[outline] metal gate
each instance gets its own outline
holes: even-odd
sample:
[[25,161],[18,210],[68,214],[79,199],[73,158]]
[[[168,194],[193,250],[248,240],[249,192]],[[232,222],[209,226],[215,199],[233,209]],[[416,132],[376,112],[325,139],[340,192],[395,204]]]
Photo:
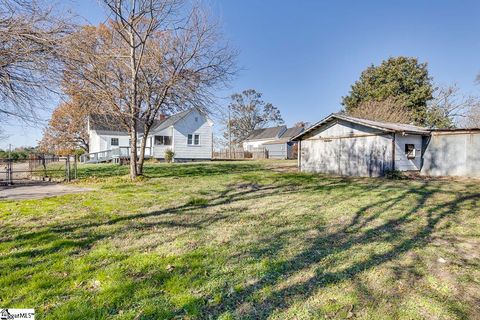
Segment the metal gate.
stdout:
[[77,164],[76,157],[66,156],[38,155],[32,155],[27,159],[0,159],[0,185],[12,185],[33,180],[54,181],[69,181],[77,178]]

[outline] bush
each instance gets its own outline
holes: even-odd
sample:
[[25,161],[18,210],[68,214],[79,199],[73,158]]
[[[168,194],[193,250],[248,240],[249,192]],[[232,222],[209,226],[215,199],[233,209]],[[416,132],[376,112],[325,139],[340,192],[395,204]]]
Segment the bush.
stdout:
[[170,149],[167,149],[165,152],[165,160],[167,163],[171,163],[174,158],[175,153]]
[[396,170],[389,170],[385,171],[385,176],[387,179],[398,180],[403,180],[407,178],[403,173],[403,172]]

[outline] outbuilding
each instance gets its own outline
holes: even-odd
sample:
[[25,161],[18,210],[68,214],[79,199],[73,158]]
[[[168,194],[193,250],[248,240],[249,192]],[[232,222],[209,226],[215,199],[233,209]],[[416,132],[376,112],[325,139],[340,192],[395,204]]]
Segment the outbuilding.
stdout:
[[421,171],[421,175],[436,176],[460,176],[480,178],[480,128],[470,128],[468,129],[462,129],[432,130],[423,156],[423,165]]
[[290,140],[295,136],[301,133],[305,129],[302,127],[293,127],[289,128],[282,133],[281,138],[263,143],[262,146],[266,150],[268,151],[268,157],[271,159],[295,159],[296,157],[297,142]]
[[422,155],[430,135],[430,129],[406,124],[391,123],[375,121],[351,117],[343,114],[332,114],[291,139],[299,142],[299,154],[298,161],[301,172],[315,172],[351,176],[380,176],[391,170],[408,171],[419,171],[422,167]]

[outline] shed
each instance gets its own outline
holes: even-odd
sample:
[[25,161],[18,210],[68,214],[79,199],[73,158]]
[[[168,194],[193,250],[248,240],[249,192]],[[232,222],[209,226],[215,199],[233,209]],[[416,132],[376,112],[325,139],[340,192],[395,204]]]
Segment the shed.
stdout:
[[285,125],[273,127],[257,129],[252,132],[243,143],[243,148],[248,151],[252,151],[256,149],[261,148],[264,143],[272,141],[279,139],[284,132],[287,131],[287,127]]
[[423,156],[423,165],[421,171],[421,175],[436,176],[463,176],[480,178],[480,128],[471,128],[469,129],[433,130],[430,137]]
[[296,154],[295,150],[297,146],[297,141],[292,141],[291,139],[301,133],[305,129],[302,127],[292,127],[284,131],[279,139],[274,140],[262,143],[262,145],[268,152],[268,157],[272,159],[296,159]]
[[298,162],[301,171],[353,176],[381,176],[387,171],[392,169],[403,171],[413,170],[417,171],[421,169],[422,163],[422,154],[426,140],[430,135],[429,129],[411,125],[375,121],[351,117],[341,114],[332,114],[291,139],[299,142],[299,153]]

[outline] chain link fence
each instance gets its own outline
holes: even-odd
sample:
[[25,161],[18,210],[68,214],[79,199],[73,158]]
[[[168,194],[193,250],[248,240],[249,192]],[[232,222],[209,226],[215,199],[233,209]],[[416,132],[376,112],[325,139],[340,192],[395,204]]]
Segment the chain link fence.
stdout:
[[0,159],[0,184],[5,185],[11,185],[35,180],[39,181],[69,181],[77,178],[77,159],[73,156],[32,155],[30,155],[28,159]]

